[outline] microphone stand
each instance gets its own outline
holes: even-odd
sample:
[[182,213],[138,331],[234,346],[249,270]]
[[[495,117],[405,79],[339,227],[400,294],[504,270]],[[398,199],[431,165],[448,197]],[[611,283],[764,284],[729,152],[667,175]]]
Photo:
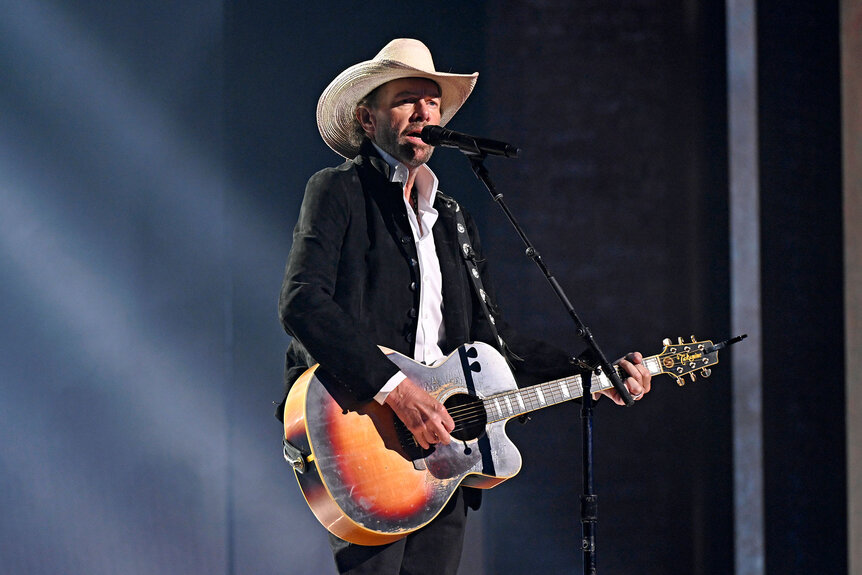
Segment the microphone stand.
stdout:
[[[595,363],[591,368],[597,374],[604,371],[627,406],[631,407],[635,402],[620,378],[617,370],[612,367],[600,349],[589,328],[581,321],[565,293],[503,200],[502,194],[497,191],[488,171],[483,164],[486,154],[462,149],[469,160],[476,176],[486,187],[494,200],[501,208],[526,247],[526,254],[540,269],[575,324],[577,334],[584,340]],[[581,508],[583,566],[585,574],[593,575],[597,574],[595,533],[597,522],[597,496],[594,492],[593,479],[593,401],[591,391],[591,373],[582,374],[583,390],[581,415],[582,423],[583,463],[583,493],[580,498]],[[586,365],[581,360],[572,360],[582,366]]]

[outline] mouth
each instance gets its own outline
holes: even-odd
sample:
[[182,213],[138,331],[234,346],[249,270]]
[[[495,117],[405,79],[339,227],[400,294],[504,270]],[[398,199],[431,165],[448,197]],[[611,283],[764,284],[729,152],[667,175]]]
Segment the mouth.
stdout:
[[405,137],[418,143],[424,143],[421,138],[421,127],[417,129],[411,129],[405,133]]

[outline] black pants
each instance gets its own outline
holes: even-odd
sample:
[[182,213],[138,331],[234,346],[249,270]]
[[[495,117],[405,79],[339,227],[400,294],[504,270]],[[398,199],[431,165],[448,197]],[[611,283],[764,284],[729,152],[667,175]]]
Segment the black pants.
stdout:
[[426,526],[398,541],[380,546],[365,546],[348,543],[330,533],[330,543],[339,573],[353,575],[454,575],[457,571],[463,547],[467,507],[460,487],[453,497],[436,518]]

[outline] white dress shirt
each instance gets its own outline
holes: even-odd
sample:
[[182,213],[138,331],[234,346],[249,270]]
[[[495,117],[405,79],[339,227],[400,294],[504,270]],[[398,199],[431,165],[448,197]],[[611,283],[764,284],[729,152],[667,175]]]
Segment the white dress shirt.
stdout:
[[[390,167],[390,181],[400,183],[404,192],[402,197],[405,204],[416,247],[420,278],[420,299],[417,318],[418,319],[413,358],[417,361],[430,365],[445,356],[438,344],[444,337],[442,307],[442,276],[436,250],[432,229],[439,215],[433,204],[437,193],[438,179],[431,169],[424,164],[418,168],[413,185],[417,193],[418,217],[411,206],[404,187],[408,178],[408,170],[406,166],[375,145],[377,150]],[[381,389],[375,396],[375,400],[382,404],[390,392],[407,377],[399,370]]]

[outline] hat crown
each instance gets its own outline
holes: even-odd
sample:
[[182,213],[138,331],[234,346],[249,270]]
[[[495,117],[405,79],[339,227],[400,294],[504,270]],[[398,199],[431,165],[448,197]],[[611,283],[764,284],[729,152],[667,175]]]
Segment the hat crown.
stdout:
[[436,71],[430,51],[425,44],[418,40],[406,38],[401,38],[390,41],[372,60],[379,61],[388,61],[397,62],[409,67],[431,73]]

